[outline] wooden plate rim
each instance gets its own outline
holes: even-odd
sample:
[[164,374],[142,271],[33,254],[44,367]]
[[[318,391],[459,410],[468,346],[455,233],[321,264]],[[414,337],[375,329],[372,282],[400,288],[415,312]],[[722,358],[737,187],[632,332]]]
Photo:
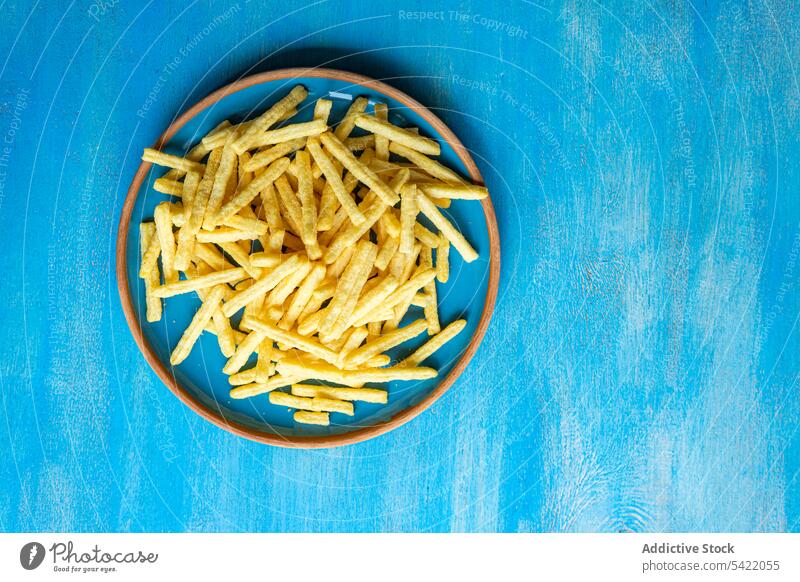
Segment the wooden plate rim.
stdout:
[[[134,309],[127,276],[127,247],[128,229],[135,201],[151,165],[142,161],[128,190],[120,218],[116,250],[116,273],[119,293],[124,315],[135,341],[150,366],[169,389],[186,405],[196,413],[221,428],[239,436],[270,445],[292,448],[325,448],[357,443],[383,434],[411,420],[429,407],[446,392],[466,367],[482,341],[491,319],[498,291],[500,268],[500,245],[495,213],[490,198],[481,201],[488,229],[490,249],[489,279],[485,305],[478,325],[464,353],[449,374],[420,402],[401,411],[386,421],[342,434],[309,436],[266,433],[228,419],[199,402],[175,377],[159,358],[145,338]],[[155,143],[154,148],[159,149],[165,144],[191,119],[226,96],[254,85],[282,79],[306,77],[335,79],[371,88],[393,98],[421,115],[450,145],[464,164],[473,180],[482,184],[483,179],[473,159],[452,131],[431,111],[406,94],[380,81],[358,74],[341,70],[321,68],[288,68],[251,75],[236,81],[212,93],[197,103],[176,119]]]

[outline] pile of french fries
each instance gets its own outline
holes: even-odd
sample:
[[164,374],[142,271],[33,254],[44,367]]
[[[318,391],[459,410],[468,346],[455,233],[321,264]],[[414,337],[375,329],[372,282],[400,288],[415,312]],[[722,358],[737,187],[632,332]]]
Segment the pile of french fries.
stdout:
[[[364,384],[434,378],[438,370],[419,365],[465,327],[464,319],[440,326],[436,282],[445,283],[449,276],[449,253],[452,246],[468,263],[478,258],[475,250],[440,210],[456,199],[480,200],[488,195],[484,187],[467,183],[459,175],[432,158],[440,154],[440,144],[410,129],[390,124],[386,104],[374,103],[370,114],[366,97],[355,98],[344,117],[334,126],[329,119],[332,101],[317,99],[312,122],[291,123],[309,93],[299,84],[260,117],[239,124],[221,123],[183,157],[146,148],[142,160],[171,168],[153,183],[156,191],[175,197],[156,206],[153,221],[140,224],[141,252],[140,277],[144,280],[147,321],[161,320],[163,298],[195,292],[202,303],[171,354],[172,366],[184,361],[203,332],[215,334],[221,351],[228,359],[222,371],[229,376],[231,398],[247,398],[267,393],[272,404],[294,409],[295,422],[328,426],[331,413],[354,415],[354,401],[387,403],[388,391]],[[394,365],[387,351],[425,332],[431,337],[418,349]],[[401,328],[401,321],[413,308],[422,308],[421,317]],[[421,213],[439,230],[435,233],[417,220]]]

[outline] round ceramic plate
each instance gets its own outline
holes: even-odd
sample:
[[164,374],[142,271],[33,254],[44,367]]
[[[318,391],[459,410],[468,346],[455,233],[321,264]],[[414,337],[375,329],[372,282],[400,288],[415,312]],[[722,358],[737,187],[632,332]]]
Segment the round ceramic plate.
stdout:
[[[460,318],[467,319],[466,329],[424,363],[439,370],[438,378],[425,381],[389,383],[389,404],[356,403],[354,417],[333,413],[328,427],[295,424],[290,409],[270,404],[267,394],[244,400],[230,399],[228,378],[221,371],[225,361],[214,335],[203,334],[186,360],[176,367],[169,365],[169,355],[200,304],[194,293],[166,299],[161,322],[146,322],[144,285],[137,275],[140,252],[138,223],[152,219],[155,206],[169,197],[155,192],[152,182],[166,171],[142,162],[129,189],[121,216],[117,248],[117,276],[122,305],[131,331],[144,356],[165,384],[187,405],[214,424],[241,436],[274,445],[294,447],[329,447],[361,441],[383,433],[406,422],[427,408],[451,386],[476,350],[486,330],[493,309],[499,278],[499,239],[491,201],[455,201],[444,211],[481,255],[474,263],[464,263],[455,249],[450,250],[451,276],[445,285],[437,283],[441,326]],[[390,121],[401,126],[418,126],[422,134],[438,140],[442,147],[441,162],[477,183],[483,183],[476,165],[454,134],[431,112],[405,94],[381,82],[347,72],[322,69],[286,69],[247,77],[216,91],[181,115],[166,131],[154,147],[181,156],[225,118],[235,123],[259,115],[299,83],[304,85],[310,94],[294,121],[310,121],[315,100],[323,97],[333,101],[332,120],[339,120],[355,97],[365,95],[370,101],[367,112],[377,100],[388,104]],[[427,339],[427,333],[390,351],[394,359],[410,353]],[[421,316],[421,309],[413,307],[401,325]]]

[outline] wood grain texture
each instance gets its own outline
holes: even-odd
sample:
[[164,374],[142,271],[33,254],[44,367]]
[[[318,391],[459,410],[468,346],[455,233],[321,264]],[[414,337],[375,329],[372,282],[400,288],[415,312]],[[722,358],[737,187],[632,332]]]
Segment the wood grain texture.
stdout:
[[[200,3],[0,2],[0,272],[4,273],[0,306],[0,530],[13,531],[800,531],[800,329],[800,213],[798,151],[800,18],[796,4],[785,0],[691,2],[513,2],[501,7],[474,1],[444,4],[423,21],[417,11],[432,10],[429,2],[354,4],[331,0],[306,5],[240,0]],[[482,346],[455,385],[424,414],[390,434],[347,448],[311,451],[275,449],[240,439],[204,422],[181,404],[149,369],[130,337],[116,293],[114,249],[121,207],[142,147],[152,143],[177,114],[212,91],[244,75],[289,66],[325,66],[358,72],[390,83],[431,108],[468,147],[493,195],[504,259],[497,306]]]

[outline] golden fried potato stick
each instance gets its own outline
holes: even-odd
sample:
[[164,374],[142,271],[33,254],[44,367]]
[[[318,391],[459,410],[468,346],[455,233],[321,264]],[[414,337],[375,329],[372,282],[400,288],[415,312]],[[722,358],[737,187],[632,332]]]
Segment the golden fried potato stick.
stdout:
[[[184,220],[184,223],[189,220],[193,205],[194,198],[201,182],[201,176],[195,172],[188,172],[185,176],[183,184],[182,197],[182,212]],[[211,161],[209,157],[209,164]]]
[[189,279],[179,281],[157,287],[152,291],[154,296],[163,298],[211,287],[227,283],[232,283],[243,279],[248,276],[243,268],[236,268],[223,271],[214,272]]
[[175,283],[178,279],[178,273],[174,267],[174,260],[176,249],[176,244],[172,226],[172,221],[170,207],[170,203],[166,202],[158,205],[154,212],[154,219],[157,235],[161,249],[161,255],[162,269],[165,283]]
[[228,124],[228,127],[223,128],[218,131],[213,132],[202,138],[200,144],[208,151],[223,147],[231,136],[236,139],[249,129],[255,120],[249,120],[234,125]]
[[[207,147],[202,141],[190,149],[190,150],[184,157],[190,161],[199,162],[208,154],[212,151],[213,147]],[[206,138],[212,138],[232,126],[229,121],[224,120],[207,134]],[[161,177],[168,180],[178,180],[187,173],[176,169],[171,169]],[[220,147],[225,143],[225,138],[223,138],[216,147]],[[197,178],[199,182],[200,177],[198,174]]]
[[283,143],[292,140],[305,138],[318,135],[328,130],[327,122],[320,120],[312,120],[314,121],[297,123],[285,126],[278,129],[270,130],[259,134],[251,140],[249,147],[254,148],[263,147]]
[[284,157],[306,146],[306,138],[298,138],[277,144],[266,150],[257,153],[251,157],[244,167],[246,171],[254,172],[269,165],[279,158]]
[[317,341],[311,338],[305,337],[295,332],[284,330],[263,320],[251,317],[246,320],[246,325],[252,329],[261,332],[267,337],[277,342],[283,343],[331,363],[335,363],[337,358],[337,353],[327,348]]
[[456,173],[438,162],[414,150],[396,142],[391,142],[389,147],[390,151],[407,159],[411,162],[418,168],[429,174],[433,177],[449,184],[463,184],[464,180]]
[[205,170],[204,164],[197,162],[178,156],[159,151],[151,148],[145,148],[142,156],[142,160],[150,163],[168,167],[184,172],[196,172],[202,174]]
[[297,85],[284,97],[263,114],[254,120],[244,133],[233,144],[234,150],[238,155],[252,147],[251,144],[259,135],[277,123],[289,112],[297,107],[308,96],[308,91],[302,85]]
[[282,176],[275,181],[275,186],[277,190],[282,214],[292,231],[296,234],[302,234],[302,209],[299,201],[287,179],[286,176]]
[[255,373],[254,382],[264,383],[267,382],[275,367],[271,364],[273,350],[274,348],[272,340],[265,338],[259,345],[257,352],[257,362],[254,369]]
[[[375,156],[378,160],[385,161],[389,161],[389,140],[385,136],[376,134],[375,136]],[[374,104],[374,112],[377,119],[388,123],[388,108],[386,104],[378,102]]]
[[233,386],[242,386],[248,384],[254,383],[257,377],[257,373],[255,368],[250,368],[231,375],[228,378],[229,383]]
[[344,401],[322,397],[307,398],[298,396],[284,392],[270,392],[269,397],[270,403],[280,406],[284,406],[303,410],[319,412],[339,412],[351,416],[354,414],[354,408],[352,403]]
[[[159,277],[155,262],[153,268],[149,269],[146,273],[144,280],[146,304],[146,318],[148,322],[160,321],[162,314],[162,303],[161,299],[153,296],[151,290],[160,284]],[[156,238],[156,227],[154,223],[149,222],[140,224],[140,240],[142,263],[148,249]],[[160,249],[160,245],[156,245],[155,248]]]
[[189,204],[187,221],[179,230],[177,240],[177,247],[174,265],[176,269],[185,271],[188,267],[195,243],[195,238],[202,225],[206,206],[213,184],[215,175],[219,165],[222,153],[222,149],[216,149],[210,153],[205,172],[195,194],[189,203],[185,195],[183,200],[185,212]]
[[488,191],[486,187],[472,184],[448,184],[426,183],[419,183],[418,187],[422,189],[426,195],[432,198],[443,199],[452,199],[481,200],[488,197]]
[[231,143],[226,143],[222,150],[220,160],[206,207],[202,228],[205,230],[212,230],[217,224],[217,214],[221,207],[231,179],[236,171],[238,159],[236,154],[231,147]]
[[381,272],[385,271],[390,261],[399,248],[399,238],[390,236],[389,235],[381,246],[375,261],[375,267]]
[[220,302],[225,292],[225,286],[219,285],[210,292],[201,306],[194,316],[190,324],[186,329],[171,355],[170,361],[173,366],[178,365],[187,358],[196,342],[203,330],[209,323],[215,310],[219,307]]
[[450,242],[444,234],[440,233],[440,240],[436,252],[436,277],[439,282],[443,284],[448,282],[449,278],[449,256]]
[[276,192],[274,184],[269,184],[260,193],[262,203],[261,207],[265,220],[269,227],[269,232],[281,231],[285,228],[282,220]]
[[414,294],[435,278],[435,270],[431,268],[420,268],[417,272],[395,290],[382,304],[382,308],[392,308],[402,302],[405,297],[410,294],[409,303],[413,298]]
[[232,216],[224,221],[221,225],[236,229],[251,232],[260,235],[264,235],[268,233],[268,225],[267,223],[256,218],[249,218],[238,214]]
[[326,426],[330,425],[329,414],[326,412],[301,411],[294,412],[293,417],[294,421],[298,423],[316,425]]
[[358,300],[348,323],[351,326],[363,325],[365,319],[375,310],[381,307],[388,297],[396,290],[400,283],[397,278],[390,274],[381,279],[378,283],[368,291],[363,293]]
[[372,135],[363,135],[365,136],[350,137],[343,140],[344,146],[351,151],[356,152],[366,150],[375,146],[376,136]]
[[[436,285],[435,280],[432,280],[424,286],[425,294],[425,304],[423,308],[427,326],[428,334],[432,336],[440,332],[441,328],[438,315],[438,305]],[[420,254],[420,267],[429,268],[433,268],[432,251],[431,247],[422,247]]]
[[364,97],[357,97],[352,103],[348,109],[344,117],[336,128],[334,133],[339,140],[345,140],[351,133],[354,127],[355,117],[364,112],[368,104],[368,100]]
[[256,281],[249,287],[233,294],[225,303],[223,307],[223,313],[228,317],[232,316],[246,305],[251,302],[264,295],[271,290],[295,269],[299,266],[301,259],[298,255],[294,255],[273,269],[263,274],[261,278]]
[[223,271],[223,270],[235,268],[235,266],[228,262],[223,255],[213,244],[203,243],[196,243],[195,248],[195,253],[196,257],[207,263],[212,271]]
[[277,160],[270,165],[265,172],[250,182],[247,186],[237,193],[228,201],[224,204],[217,214],[214,222],[217,224],[226,220],[241,210],[244,206],[248,204],[266,187],[284,174],[290,163],[289,159],[285,157]]
[[313,114],[313,118],[316,120],[321,120],[327,123],[329,118],[333,103],[331,100],[321,98],[316,101]]
[[376,174],[366,165],[352,154],[337,137],[329,132],[324,133],[318,137],[328,153],[338,160],[341,164],[361,182],[372,190],[388,205],[393,206],[399,199],[398,195]]
[[301,205],[301,238],[306,248],[310,260],[317,260],[322,255],[317,239],[317,216],[316,199],[313,191],[311,169],[311,160],[307,151],[301,150],[295,154],[295,163],[298,175],[298,195]]
[[360,368],[351,370],[341,370],[330,364],[305,361],[295,355],[288,355],[276,363],[276,368],[281,375],[292,375],[296,377],[309,378],[337,383],[347,386],[369,382],[386,382],[396,380],[422,380],[436,377],[438,373],[435,369],[423,367]]
[[291,386],[291,391],[293,395],[309,398],[329,398],[338,400],[372,402],[370,403],[386,404],[388,401],[388,393],[382,390],[367,388],[349,388],[311,385],[298,383]]
[[401,192],[400,242],[399,251],[404,254],[409,254],[413,251],[414,243],[414,228],[418,211],[416,201],[417,190],[416,186],[412,184],[405,185]]
[[420,210],[441,232],[445,236],[461,255],[466,262],[471,262],[478,258],[478,254],[458,230],[447,220],[430,200],[423,194],[418,193],[417,199],[417,203]]
[[314,160],[319,166],[324,174],[328,184],[338,201],[347,213],[351,220],[355,224],[359,224],[364,221],[364,217],[358,208],[352,197],[346,189],[340,176],[340,173],[326,153],[321,149],[319,137],[308,139],[307,147]]
[[182,197],[184,185],[182,182],[161,177],[156,179],[153,183],[153,189],[158,192],[164,194]]
[[254,240],[258,238],[258,233],[240,230],[235,228],[227,227],[221,227],[211,231],[199,231],[196,235],[196,241],[204,243],[215,243],[219,244],[225,242],[233,242],[245,240]]
[[287,376],[279,374],[271,377],[264,383],[253,383],[241,385],[230,390],[229,397],[236,399],[241,399],[248,398],[270,392],[280,387],[288,386],[301,380],[301,377],[291,376]]
[[423,319],[419,319],[405,327],[399,328],[368,342],[363,346],[356,350],[345,360],[344,365],[349,368],[359,366],[374,356],[382,353],[415,337],[423,332],[427,329],[427,322]]
[[347,327],[351,316],[363,287],[372,270],[378,247],[369,241],[360,241],[357,245],[351,259],[337,284],[336,291],[328,307],[327,313],[320,326],[320,338],[324,340],[336,339],[341,336]]
[[326,272],[325,266],[318,264],[314,264],[294,295],[283,317],[279,323],[279,327],[286,330],[291,329],[305,308],[311,300],[314,293],[323,282]]
[[281,254],[270,252],[256,252],[249,255],[249,260],[251,265],[256,268],[271,268],[281,263],[283,257]]
[[[142,241],[142,255],[140,263],[139,277],[145,280],[149,279],[156,282],[156,286],[160,285],[160,276],[158,272],[158,258],[161,253],[161,246],[157,234],[157,226],[153,223],[141,223],[144,224],[153,224],[153,236],[148,241],[147,246]],[[154,272],[156,277],[151,277]],[[148,231],[150,227],[147,227]]]
[[385,137],[392,142],[401,144],[416,151],[427,155],[438,156],[441,152],[441,147],[437,142],[429,138],[423,137],[385,121],[378,119],[377,117],[361,114],[355,118],[355,126],[372,133]]
[[294,271],[285,278],[272,290],[267,298],[267,306],[282,306],[291,293],[301,284],[310,271],[312,266],[310,261],[306,257],[301,255],[300,264]]
[[432,337],[424,344],[414,352],[399,363],[397,367],[411,366],[409,367],[417,366],[448,342],[460,333],[466,325],[466,320],[461,319],[453,322]]
[[259,346],[266,337],[262,332],[253,330],[249,333],[244,341],[238,345],[235,353],[228,360],[223,368],[223,373],[230,375],[238,372],[245,365],[252,354],[258,350]]

